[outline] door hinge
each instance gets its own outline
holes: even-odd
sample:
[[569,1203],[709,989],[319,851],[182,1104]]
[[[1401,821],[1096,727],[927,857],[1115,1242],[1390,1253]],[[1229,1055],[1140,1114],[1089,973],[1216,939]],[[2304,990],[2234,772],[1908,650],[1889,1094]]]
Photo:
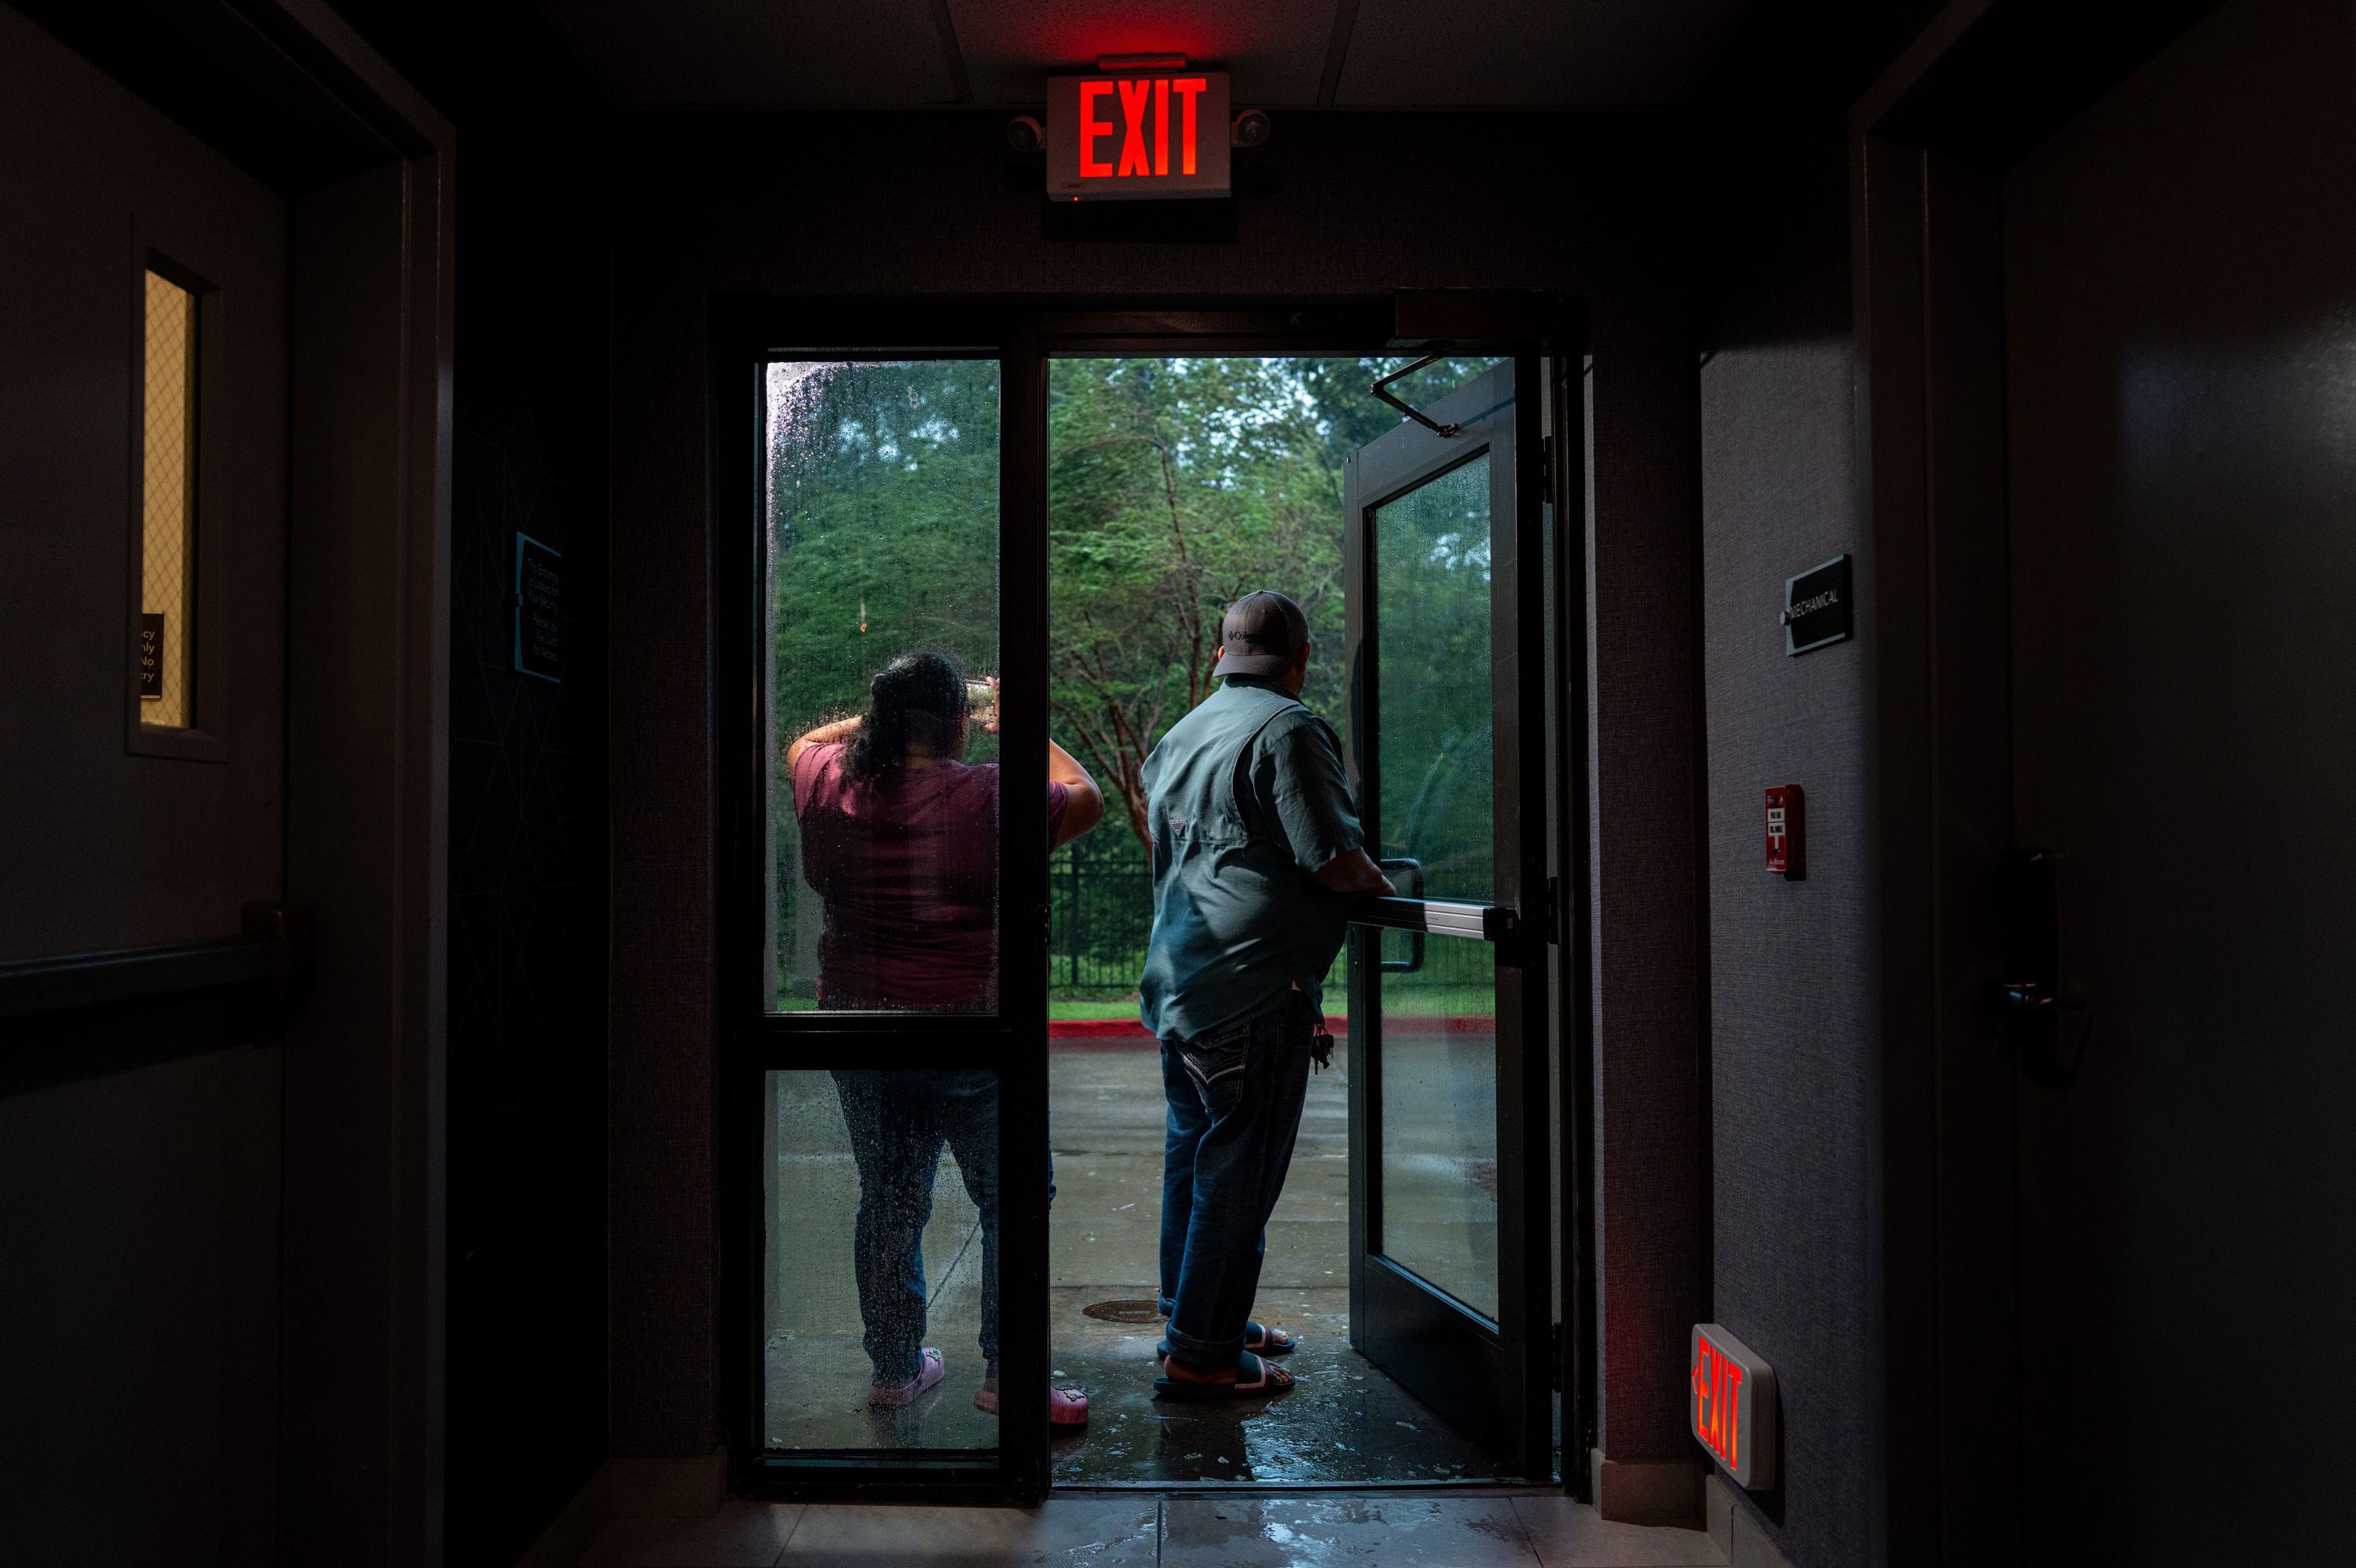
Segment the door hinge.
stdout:
[[1550,500],[1554,494],[1554,438],[1551,434],[1542,435],[1539,446],[1538,475],[1539,494],[1542,499]]

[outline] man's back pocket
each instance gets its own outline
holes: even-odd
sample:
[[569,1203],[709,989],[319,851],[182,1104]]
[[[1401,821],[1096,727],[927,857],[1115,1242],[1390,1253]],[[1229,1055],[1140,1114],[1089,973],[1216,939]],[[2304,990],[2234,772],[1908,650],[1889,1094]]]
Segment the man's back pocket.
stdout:
[[1180,1044],[1177,1049],[1183,1064],[1207,1095],[1221,1085],[1240,1078],[1248,1067],[1249,1048],[1255,1030],[1254,1020],[1220,1029]]

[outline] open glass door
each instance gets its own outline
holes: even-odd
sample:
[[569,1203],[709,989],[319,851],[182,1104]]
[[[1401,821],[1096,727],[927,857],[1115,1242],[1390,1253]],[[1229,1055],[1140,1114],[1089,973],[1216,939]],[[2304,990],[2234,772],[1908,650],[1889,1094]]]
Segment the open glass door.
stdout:
[[1538,360],[1500,362],[1438,400],[1351,457],[1346,473],[1347,751],[1364,825],[1399,894],[1354,908],[1349,955],[1352,1340],[1364,1355],[1519,1475],[1547,1474],[1550,1440],[1546,976],[1544,599]]

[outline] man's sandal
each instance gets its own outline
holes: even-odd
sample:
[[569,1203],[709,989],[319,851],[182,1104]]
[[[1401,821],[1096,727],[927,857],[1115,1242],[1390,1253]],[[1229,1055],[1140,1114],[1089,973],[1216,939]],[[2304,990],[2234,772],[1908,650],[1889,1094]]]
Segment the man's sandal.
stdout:
[[[1280,1328],[1270,1328],[1256,1321],[1248,1321],[1247,1327],[1243,1349],[1266,1357],[1280,1357],[1289,1354],[1297,1348],[1297,1342]],[[1171,1354],[1170,1347],[1165,1339],[1156,1346],[1157,1358],[1165,1359]]]
[[1240,1354],[1236,1380],[1204,1382],[1187,1381],[1166,1376],[1156,1381],[1154,1398],[1176,1401],[1215,1401],[1237,1398],[1272,1398],[1294,1387],[1294,1380],[1289,1373],[1248,1350]]

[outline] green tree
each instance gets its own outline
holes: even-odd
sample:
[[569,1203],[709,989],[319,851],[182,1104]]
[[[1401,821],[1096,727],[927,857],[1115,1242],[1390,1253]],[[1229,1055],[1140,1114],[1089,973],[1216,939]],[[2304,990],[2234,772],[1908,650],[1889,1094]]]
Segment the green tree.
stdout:
[[1256,359],[1057,360],[1050,385],[1051,699],[1060,725],[1127,817],[1141,844],[1148,841],[1141,767],[1162,733],[1210,692],[1225,605],[1258,587],[1281,588],[1301,603],[1327,657],[1319,677],[1329,681],[1341,635],[1340,472],[1329,457],[1328,423],[1292,361]]
[[[1144,842],[1143,762],[1167,729],[1209,692],[1223,608],[1250,589],[1278,587],[1301,602],[1319,647],[1304,698],[1341,726],[1343,470],[1350,455],[1400,422],[1366,386],[1404,359],[1131,358],[1055,361],[1050,383],[1051,701],[1056,735],[1084,758]],[[779,996],[797,996],[809,923],[797,923],[800,881],[784,746],[809,727],[862,708],[868,677],[900,653],[945,652],[977,674],[995,672],[999,656],[999,372],[994,361],[945,359],[892,363],[774,364],[767,374],[767,608]],[[1386,848],[1471,874],[1485,862],[1488,749],[1485,671],[1487,542],[1468,534],[1472,501],[1447,484],[1395,517],[1386,544],[1385,810]],[[1488,361],[1450,359],[1401,381],[1400,395],[1425,402],[1476,374]],[[995,741],[977,734],[976,758],[991,756]]]
[[977,672],[995,669],[998,640],[999,380],[996,364],[977,359],[910,363],[773,366],[770,379],[769,586],[776,728],[787,741],[812,723],[864,707],[866,679],[894,656],[917,649],[943,652]]

